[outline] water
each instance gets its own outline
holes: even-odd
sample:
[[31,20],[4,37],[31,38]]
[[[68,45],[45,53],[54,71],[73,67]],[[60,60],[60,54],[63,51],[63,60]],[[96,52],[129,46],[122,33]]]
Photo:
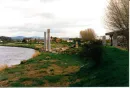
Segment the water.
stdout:
[[0,65],[7,64],[9,66],[13,65],[20,64],[20,63],[22,60],[26,60],[30,58],[31,58],[35,51],[34,49],[25,48],[17,47],[12,47],[0,46]]

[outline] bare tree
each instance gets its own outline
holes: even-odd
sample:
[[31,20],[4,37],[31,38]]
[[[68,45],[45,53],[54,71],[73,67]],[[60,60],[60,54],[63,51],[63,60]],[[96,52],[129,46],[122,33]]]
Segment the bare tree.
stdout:
[[89,28],[87,30],[81,31],[80,30],[80,35],[83,40],[89,40],[87,41],[91,40],[95,40],[96,36],[96,35],[93,29]]
[[110,30],[117,31],[122,31],[122,35],[125,36],[125,37],[127,41],[127,49],[129,46],[129,0],[110,0],[108,1],[109,3],[107,7],[107,10],[105,20],[105,22],[107,26]]

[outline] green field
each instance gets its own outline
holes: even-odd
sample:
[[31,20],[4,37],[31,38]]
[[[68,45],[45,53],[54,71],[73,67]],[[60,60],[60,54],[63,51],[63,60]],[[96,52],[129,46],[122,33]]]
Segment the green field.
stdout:
[[104,86],[127,86],[128,88],[129,84],[129,55],[128,51],[124,51],[113,47],[104,47],[103,61],[101,65],[99,67],[95,68],[89,68],[89,65],[91,64],[83,62],[82,58],[81,58],[76,54],[70,54],[72,55],[67,54],[63,54],[45,53],[45,52],[40,55],[36,57],[23,62],[19,65],[14,66],[10,68],[6,68],[6,69],[0,72],[0,86],[9,87],[40,87],[45,86],[54,87],[58,86],[62,87],[65,86],[82,87],[86,87],[90,86],[92,87],[99,86],[97,87]]

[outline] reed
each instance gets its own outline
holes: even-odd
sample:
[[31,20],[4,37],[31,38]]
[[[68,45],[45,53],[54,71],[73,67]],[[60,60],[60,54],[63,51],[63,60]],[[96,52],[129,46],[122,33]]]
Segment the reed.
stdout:
[[8,65],[6,64],[2,65],[0,65],[0,71],[4,70],[4,69],[8,68]]
[[34,51],[36,52],[32,55],[32,59],[33,58],[41,54],[39,51]]

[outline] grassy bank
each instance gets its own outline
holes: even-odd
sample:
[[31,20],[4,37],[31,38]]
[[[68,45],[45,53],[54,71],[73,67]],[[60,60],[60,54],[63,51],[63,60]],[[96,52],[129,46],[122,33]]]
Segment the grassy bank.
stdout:
[[15,87],[20,86],[24,87],[25,86],[69,86],[81,86],[79,87],[86,86],[128,86],[129,80],[129,60],[128,51],[123,51],[119,49],[111,47],[105,47],[104,50],[105,50],[103,58],[103,61],[101,66],[97,68],[88,68],[89,64],[83,67],[85,64],[78,55],[74,54],[73,55],[63,54],[43,53],[36,57],[23,62],[21,62],[21,64],[10,68],[6,68],[6,69],[0,72],[0,86],[10,86]]
[[82,64],[77,56],[73,55],[69,55],[63,54],[65,55],[60,54],[44,53],[41,54],[41,55],[26,61],[22,62],[21,64],[14,67],[5,69],[5,70],[0,73],[0,85],[5,86],[69,86],[68,80],[69,82],[69,76],[64,76],[67,74],[69,74],[75,72],[79,70],[79,68]]
[[[40,49],[44,47],[44,44],[34,44],[20,43],[7,43],[5,44],[0,44],[0,46],[7,46],[14,47],[18,47],[31,48],[37,50],[42,50]],[[69,43],[59,44],[61,43],[52,43],[51,46],[52,49],[57,48],[68,47],[72,45]]]
[[15,47],[19,47],[30,48],[38,50],[43,47],[41,44],[27,44],[21,43],[17,44],[13,43],[8,43],[4,44],[0,44],[0,46],[6,46]]
[[[129,84],[129,55],[128,51],[124,51],[113,47],[106,47],[104,48],[105,50],[103,58],[103,62],[101,66],[97,68],[89,69],[89,68],[87,69],[86,67],[82,69],[76,74],[78,79],[80,77],[82,80],[79,82],[72,84],[70,85],[73,86],[94,86],[92,87],[100,86],[98,87],[104,86],[108,86],[106,87],[110,86],[115,87],[121,86],[119,87],[123,86],[127,86],[128,88]],[[84,74],[85,73],[87,74]]]

